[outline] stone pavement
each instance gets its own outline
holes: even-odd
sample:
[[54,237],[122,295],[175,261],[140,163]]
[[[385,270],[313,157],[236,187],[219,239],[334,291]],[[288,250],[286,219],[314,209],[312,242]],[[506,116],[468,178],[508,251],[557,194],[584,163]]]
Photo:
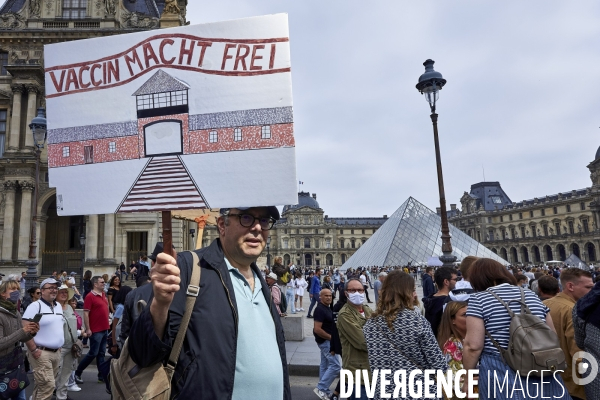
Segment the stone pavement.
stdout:
[[[304,325],[304,335],[305,337],[303,341],[286,341],[286,347],[287,359],[289,367],[290,375],[307,376],[318,376],[319,372],[320,358],[320,351],[314,339],[313,330],[314,320],[306,317],[310,303],[308,293],[303,300],[303,304],[304,312],[300,312],[295,315],[288,314],[288,318],[302,318]],[[423,297],[422,287],[420,285],[420,280],[419,278],[416,287],[419,300]],[[368,289],[370,298],[374,303],[374,294],[373,289]],[[368,304],[371,308],[375,309],[375,303]],[[287,310],[290,311],[289,305]]]

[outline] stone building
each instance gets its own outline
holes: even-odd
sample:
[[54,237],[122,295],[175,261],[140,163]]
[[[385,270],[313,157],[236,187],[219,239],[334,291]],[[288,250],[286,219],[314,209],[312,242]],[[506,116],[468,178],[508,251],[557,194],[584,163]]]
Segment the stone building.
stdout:
[[472,185],[469,193],[465,192],[460,201],[462,209],[458,209],[454,203],[449,211],[449,221],[457,227],[511,263],[539,263],[549,261],[563,261],[573,253],[586,263],[597,263],[600,243],[600,148],[595,158],[587,167],[591,173],[592,186],[551,195],[546,195],[518,202],[511,201],[498,182],[483,182]]
[[[185,25],[187,0],[6,0],[0,9],[0,179],[0,272],[7,273],[23,271],[28,258],[35,179],[35,158],[33,137],[28,126],[36,114],[36,108],[45,107],[44,90],[44,45],[53,43]],[[83,261],[86,268],[95,267],[95,272],[109,271],[122,261],[127,263],[149,249],[160,237],[160,216],[156,213],[116,214],[61,217],[57,216],[55,190],[48,187],[47,150],[43,149],[41,160],[37,228],[37,259],[41,261],[37,272],[43,275],[62,269],[79,271]],[[192,225],[181,221],[174,221],[174,242],[178,250],[192,246],[193,241],[188,232]],[[86,237],[85,254],[79,240]]]
[[[285,266],[292,262],[299,266],[341,266],[387,220],[387,216],[371,218],[335,218],[324,214],[317,201],[317,195],[306,192],[298,192],[298,204],[284,206],[281,219],[274,225],[270,235],[269,255],[271,259],[278,256],[283,258]],[[215,227],[207,227],[204,232],[203,246],[207,245],[219,235]],[[267,264],[272,263],[263,257],[258,263]],[[264,256],[268,255],[265,250]]]

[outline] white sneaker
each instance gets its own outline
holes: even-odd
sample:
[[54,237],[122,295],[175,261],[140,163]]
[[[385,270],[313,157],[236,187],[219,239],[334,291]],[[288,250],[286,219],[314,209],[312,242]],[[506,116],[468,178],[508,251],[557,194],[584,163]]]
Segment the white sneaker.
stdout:
[[313,392],[321,399],[324,400],[329,400],[329,396],[325,393],[317,388],[314,388]]
[[67,387],[68,392],[69,391],[77,392],[83,390],[76,384],[74,384]]

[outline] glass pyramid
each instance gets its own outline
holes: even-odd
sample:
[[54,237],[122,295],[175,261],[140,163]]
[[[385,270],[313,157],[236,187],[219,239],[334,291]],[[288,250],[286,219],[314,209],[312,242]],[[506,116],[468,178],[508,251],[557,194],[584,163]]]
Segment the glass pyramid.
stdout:
[[[404,266],[410,262],[414,265],[418,263],[426,263],[429,257],[441,255],[441,217],[413,198],[409,197],[391,216],[348,260],[341,268],[342,270],[364,266]],[[459,261],[470,255],[480,257],[492,258],[506,266],[507,262],[496,254],[457,228],[449,224],[453,253]]]

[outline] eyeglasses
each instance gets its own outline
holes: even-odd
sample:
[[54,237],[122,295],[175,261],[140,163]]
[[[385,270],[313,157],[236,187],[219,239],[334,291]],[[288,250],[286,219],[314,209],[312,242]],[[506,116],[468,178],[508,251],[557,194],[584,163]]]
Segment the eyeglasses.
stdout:
[[359,293],[361,294],[365,292],[365,290],[363,289],[347,289],[346,291],[349,293]]
[[231,213],[226,216],[237,216],[239,219],[240,225],[247,228],[253,227],[256,223],[257,219],[262,230],[270,230],[273,226],[276,221],[271,217],[255,217],[249,214],[233,214]]

